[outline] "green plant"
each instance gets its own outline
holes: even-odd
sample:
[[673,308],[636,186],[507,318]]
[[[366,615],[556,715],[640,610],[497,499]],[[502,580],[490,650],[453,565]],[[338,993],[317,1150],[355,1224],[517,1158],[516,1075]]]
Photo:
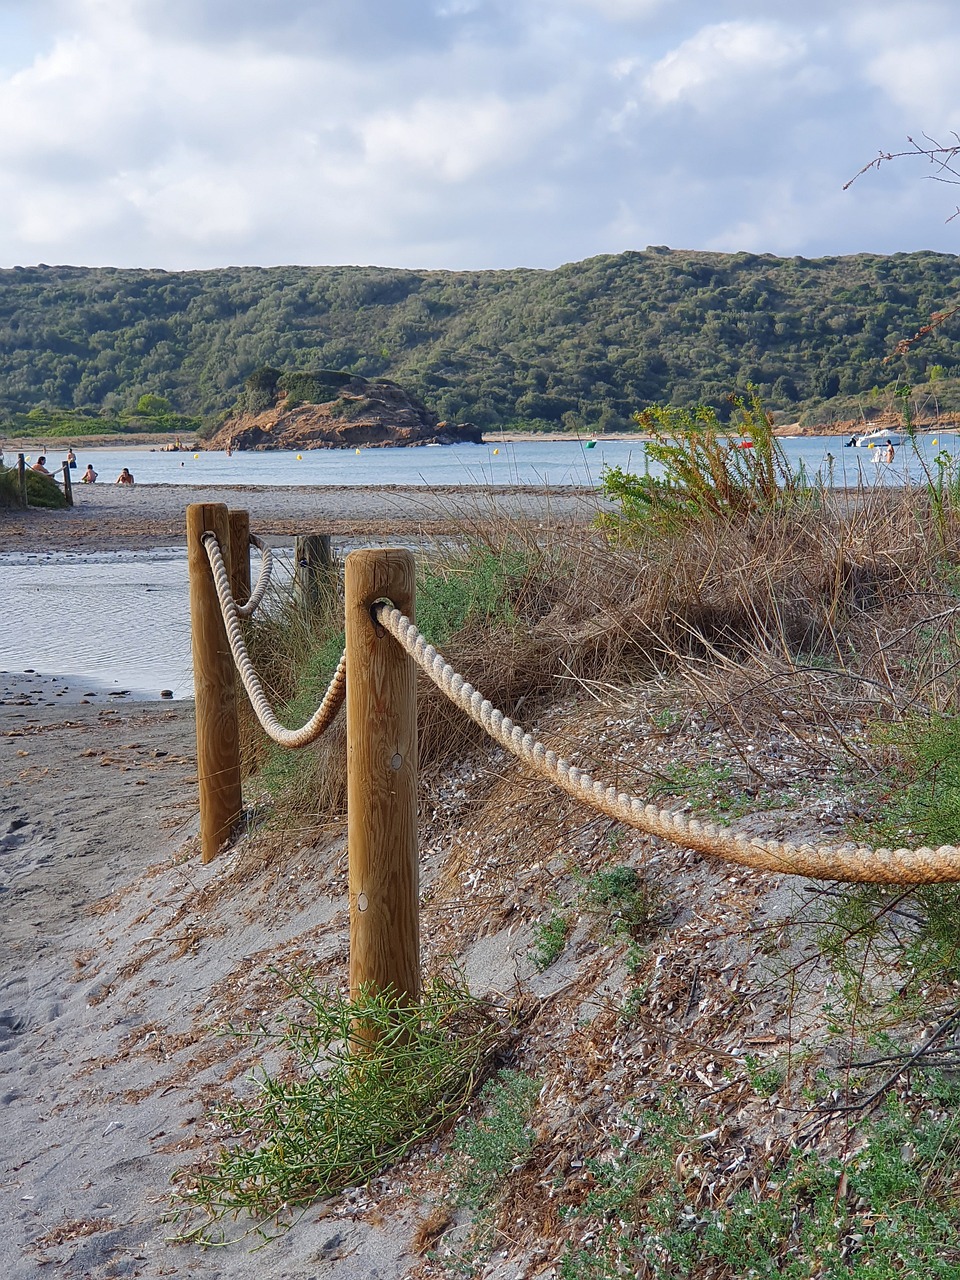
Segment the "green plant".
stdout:
[[495,1239],[494,1222],[497,1206],[510,1176],[525,1165],[536,1143],[536,1135],[529,1121],[541,1090],[541,1082],[517,1070],[503,1069],[483,1087],[479,1096],[482,1113],[475,1118],[462,1121],[455,1135],[445,1165],[450,1181],[449,1199],[453,1204],[470,1210],[472,1219],[467,1233],[456,1248],[440,1259],[449,1271],[471,1276],[478,1270]]
[[355,1003],[317,988],[309,974],[299,973],[289,980],[290,993],[305,1007],[304,1015],[281,1017],[275,1034],[261,1028],[256,1035],[272,1040],[289,1058],[277,1076],[260,1069],[253,1078],[255,1094],[216,1109],[215,1122],[226,1130],[226,1145],[212,1161],[177,1172],[177,1219],[186,1222],[180,1234],[206,1244],[217,1242],[219,1221],[244,1212],[280,1223],[290,1209],[369,1178],[399,1159],[458,1115],[483,1076],[504,1029],[486,1004],[471,997],[457,975],[436,977],[426,988],[419,1006],[400,1006],[391,993],[364,992]]
[[864,1125],[854,1153],[843,1160],[792,1147],[771,1161],[758,1161],[752,1180],[717,1204],[703,1194],[714,1159],[709,1118],[691,1116],[675,1098],[668,1096],[659,1110],[624,1114],[621,1127],[634,1130],[634,1141],[614,1141],[610,1155],[588,1163],[595,1186],[571,1218],[584,1219],[595,1242],[588,1248],[569,1248],[558,1273],[565,1280],[607,1280],[639,1273],[653,1280],[682,1280],[702,1276],[723,1280],[776,1275],[786,1280],[954,1280],[959,1265],[957,1192],[960,1187],[960,1115],[956,1112],[957,1090],[936,1087],[930,1111],[915,1113],[891,1096],[878,1120]]
[[605,914],[608,926],[616,934],[622,934],[637,942],[646,942],[669,918],[662,886],[651,882],[633,867],[622,865],[597,872],[585,881],[583,888],[584,904],[588,909]]
[[536,1141],[536,1134],[528,1122],[541,1090],[541,1082],[519,1071],[504,1069],[484,1085],[478,1097],[483,1113],[476,1118],[462,1122],[455,1135],[446,1166],[453,1176],[453,1194],[456,1202],[476,1212],[481,1211],[495,1200],[506,1178],[523,1165]]
[[[722,423],[715,408],[705,405],[686,408],[655,406],[636,414],[637,424],[650,435],[645,457],[660,468],[661,474],[634,475],[618,467],[604,469],[601,476],[605,496],[620,505],[620,525],[648,521],[672,528],[686,520],[708,517],[740,517],[750,512],[770,510],[800,486],[773,431],[773,424],[754,389],[747,398],[731,396],[733,411],[729,424]],[[601,516],[601,524],[610,524],[608,517]]]
[[717,765],[708,761],[695,764],[677,762],[664,766],[661,772],[674,793],[695,808],[724,813],[732,817],[738,816],[756,806],[756,799],[732,784],[733,769],[727,764]]
[[539,921],[534,930],[532,955],[538,970],[543,971],[556,961],[562,952],[570,929],[570,922],[568,917],[554,910],[547,919]]
[[511,599],[531,571],[531,557],[525,549],[506,546],[499,549],[479,543],[467,547],[458,555],[421,564],[417,585],[417,625],[434,645],[442,647],[457,633],[469,624],[486,627],[502,626],[511,630],[517,621]]
[[764,1062],[754,1055],[747,1054],[745,1058],[745,1071],[752,1088],[760,1095],[767,1097],[774,1095],[784,1082],[784,1070],[778,1063],[769,1061]]

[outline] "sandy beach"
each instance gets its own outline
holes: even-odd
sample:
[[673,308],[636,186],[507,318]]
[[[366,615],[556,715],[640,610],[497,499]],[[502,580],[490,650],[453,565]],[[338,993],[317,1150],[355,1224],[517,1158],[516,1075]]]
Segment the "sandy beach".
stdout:
[[254,1023],[276,1003],[279,981],[272,967],[308,961],[321,978],[340,984],[346,972],[345,859],[339,835],[324,849],[287,850],[283,866],[244,866],[246,841],[206,868],[200,862],[196,839],[196,790],[192,704],[128,704],[116,707],[19,705],[0,705],[0,775],[3,781],[0,877],[4,902],[0,943],[5,959],[0,1000],[0,1100],[3,1110],[1,1275],[12,1280],[48,1275],[73,1280],[126,1276],[292,1280],[317,1274],[333,1277],[400,1277],[411,1228],[402,1208],[387,1225],[369,1210],[374,1198],[359,1190],[322,1204],[264,1254],[252,1252],[256,1236],[224,1252],[175,1243],[167,1216],[171,1173],[188,1162],[209,1132],[206,1104],[236,1083],[257,1061],[251,1043],[222,1035],[226,1021]]
[[601,502],[596,490],[587,488],[507,486],[464,489],[457,486],[420,487],[378,486],[185,486],[144,484],[126,488],[113,485],[75,486],[75,507],[57,512],[36,508],[26,511],[0,510],[0,547],[3,551],[141,549],[183,543],[186,507],[192,503],[221,502],[250,512],[252,529],[259,534],[290,538],[301,533],[325,533],[345,537],[461,533],[465,527],[495,520],[527,518],[550,523],[592,520]]
[[[223,1036],[224,1023],[256,1022],[279,999],[276,967],[308,963],[320,981],[341,986],[346,976],[347,934],[344,834],[337,826],[322,847],[298,845],[295,832],[279,841],[277,864],[245,839],[206,868],[199,862],[193,703],[140,703],[89,694],[88,686],[25,672],[0,679],[0,886],[6,905],[0,931],[5,962],[0,1003],[0,1093],[4,1120],[0,1181],[7,1229],[0,1238],[0,1274],[9,1280],[55,1275],[66,1280],[172,1276],[273,1280],[323,1276],[396,1280],[418,1264],[407,1252],[419,1209],[386,1180],[321,1203],[265,1253],[253,1253],[256,1237],[223,1251],[172,1242],[175,1228],[166,1221],[172,1173],[210,1140],[209,1103],[240,1083],[258,1059],[250,1042]],[[0,536],[4,551],[136,549],[182,542],[185,508],[191,502],[220,501],[249,510],[256,531],[280,536],[310,529],[374,537],[462,529],[465,522],[528,514],[545,522],[593,518],[597,496],[593,492],[493,489],[477,494],[418,489],[281,489],[100,486],[80,491],[72,511],[0,512]],[[475,979],[483,990],[490,972],[511,971],[515,960],[487,947]]]

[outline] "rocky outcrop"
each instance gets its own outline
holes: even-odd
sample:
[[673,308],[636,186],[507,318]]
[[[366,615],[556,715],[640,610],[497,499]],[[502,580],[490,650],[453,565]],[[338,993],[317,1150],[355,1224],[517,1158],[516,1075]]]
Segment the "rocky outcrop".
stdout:
[[207,444],[209,449],[256,450],[306,450],[329,448],[420,446],[430,444],[483,443],[480,429],[472,425],[437,421],[436,415],[394,382],[384,379],[353,378],[338,387],[335,397],[323,403],[301,402],[280,390],[274,403],[255,412],[241,411],[230,417]]

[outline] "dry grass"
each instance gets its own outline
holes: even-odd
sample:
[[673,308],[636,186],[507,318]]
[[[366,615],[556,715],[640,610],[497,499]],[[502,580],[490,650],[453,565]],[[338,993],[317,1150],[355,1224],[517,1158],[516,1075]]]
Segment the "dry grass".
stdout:
[[[592,690],[625,686],[637,677],[683,679],[729,732],[731,753],[744,734],[772,724],[789,729],[813,754],[827,742],[849,746],[841,725],[853,717],[896,719],[907,710],[935,710],[954,704],[959,668],[955,653],[954,572],[960,557],[957,519],[932,505],[924,490],[865,490],[815,495],[808,502],[736,519],[703,519],[666,534],[633,527],[619,536],[581,527],[548,528],[515,522],[473,527],[460,542],[439,544],[421,568],[420,598],[437,589],[456,601],[458,578],[467,592],[480,567],[502,569],[496,606],[468,613],[440,646],[451,663],[504,712],[523,722],[575,693],[590,699]],[[308,621],[283,599],[250,628],[249,642],[264,683],[292,721],[315,707],[340,650],[339,601]],[[242,732],[249,771],[263,768],[275,794],[282,793],[284,820],[301,834],[343,812],[345,800],[345,739],[342,718],[317,746],[280,760],[247,714]],[[420,689],[420,760],[427,778],[474,751],[483,733],[423,678]],[[590,743],[573,743],[579,754],[590,755]]]

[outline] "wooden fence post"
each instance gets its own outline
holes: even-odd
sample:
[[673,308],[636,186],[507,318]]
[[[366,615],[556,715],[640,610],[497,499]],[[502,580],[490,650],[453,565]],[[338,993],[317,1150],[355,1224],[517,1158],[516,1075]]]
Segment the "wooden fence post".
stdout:
[[310,614],[317,611],[321,602],[331,589],[333,567],[329,535],[308,535],[295,538],[295,594],[303,612]]
[[230,534],[230,554],[231,590],[236,604],[244,604],[249,600],[251,592],[250,549],[250,526],[249,513],[245,510],[230,510],[228,515]]
[[420,996],[419,927],[419,878],[417,837],[417,738],[415,665],[390,634],[373,622],[370,610],[376,600],[387,597],[410,618],[414,612],[414,557],[408,550],[357,550],[346,557],[345,577],[347,764],[351,998],[357,998],[362,988],[393,992],[399,1004],[417,1004]]
[[187,537],[194,678],[201,843],[203,863],[208,863],[231,837],[242,813],[238,723],[234,668],[210,565],[201,538],[206,531],[215,533],[229,573],[230,567],[230,529],[227,508],[224,504],[194,504],[187,507]]
[[17,468],[17,483],[21,508],[26,509],[28,505],[27,497],[26,480],[25,455],[22,453],[18,453]]
[[68,461],[63,461],[62,465],[64,493],[68,508],[73,506],[72,482],[70,474],[70,467]]

